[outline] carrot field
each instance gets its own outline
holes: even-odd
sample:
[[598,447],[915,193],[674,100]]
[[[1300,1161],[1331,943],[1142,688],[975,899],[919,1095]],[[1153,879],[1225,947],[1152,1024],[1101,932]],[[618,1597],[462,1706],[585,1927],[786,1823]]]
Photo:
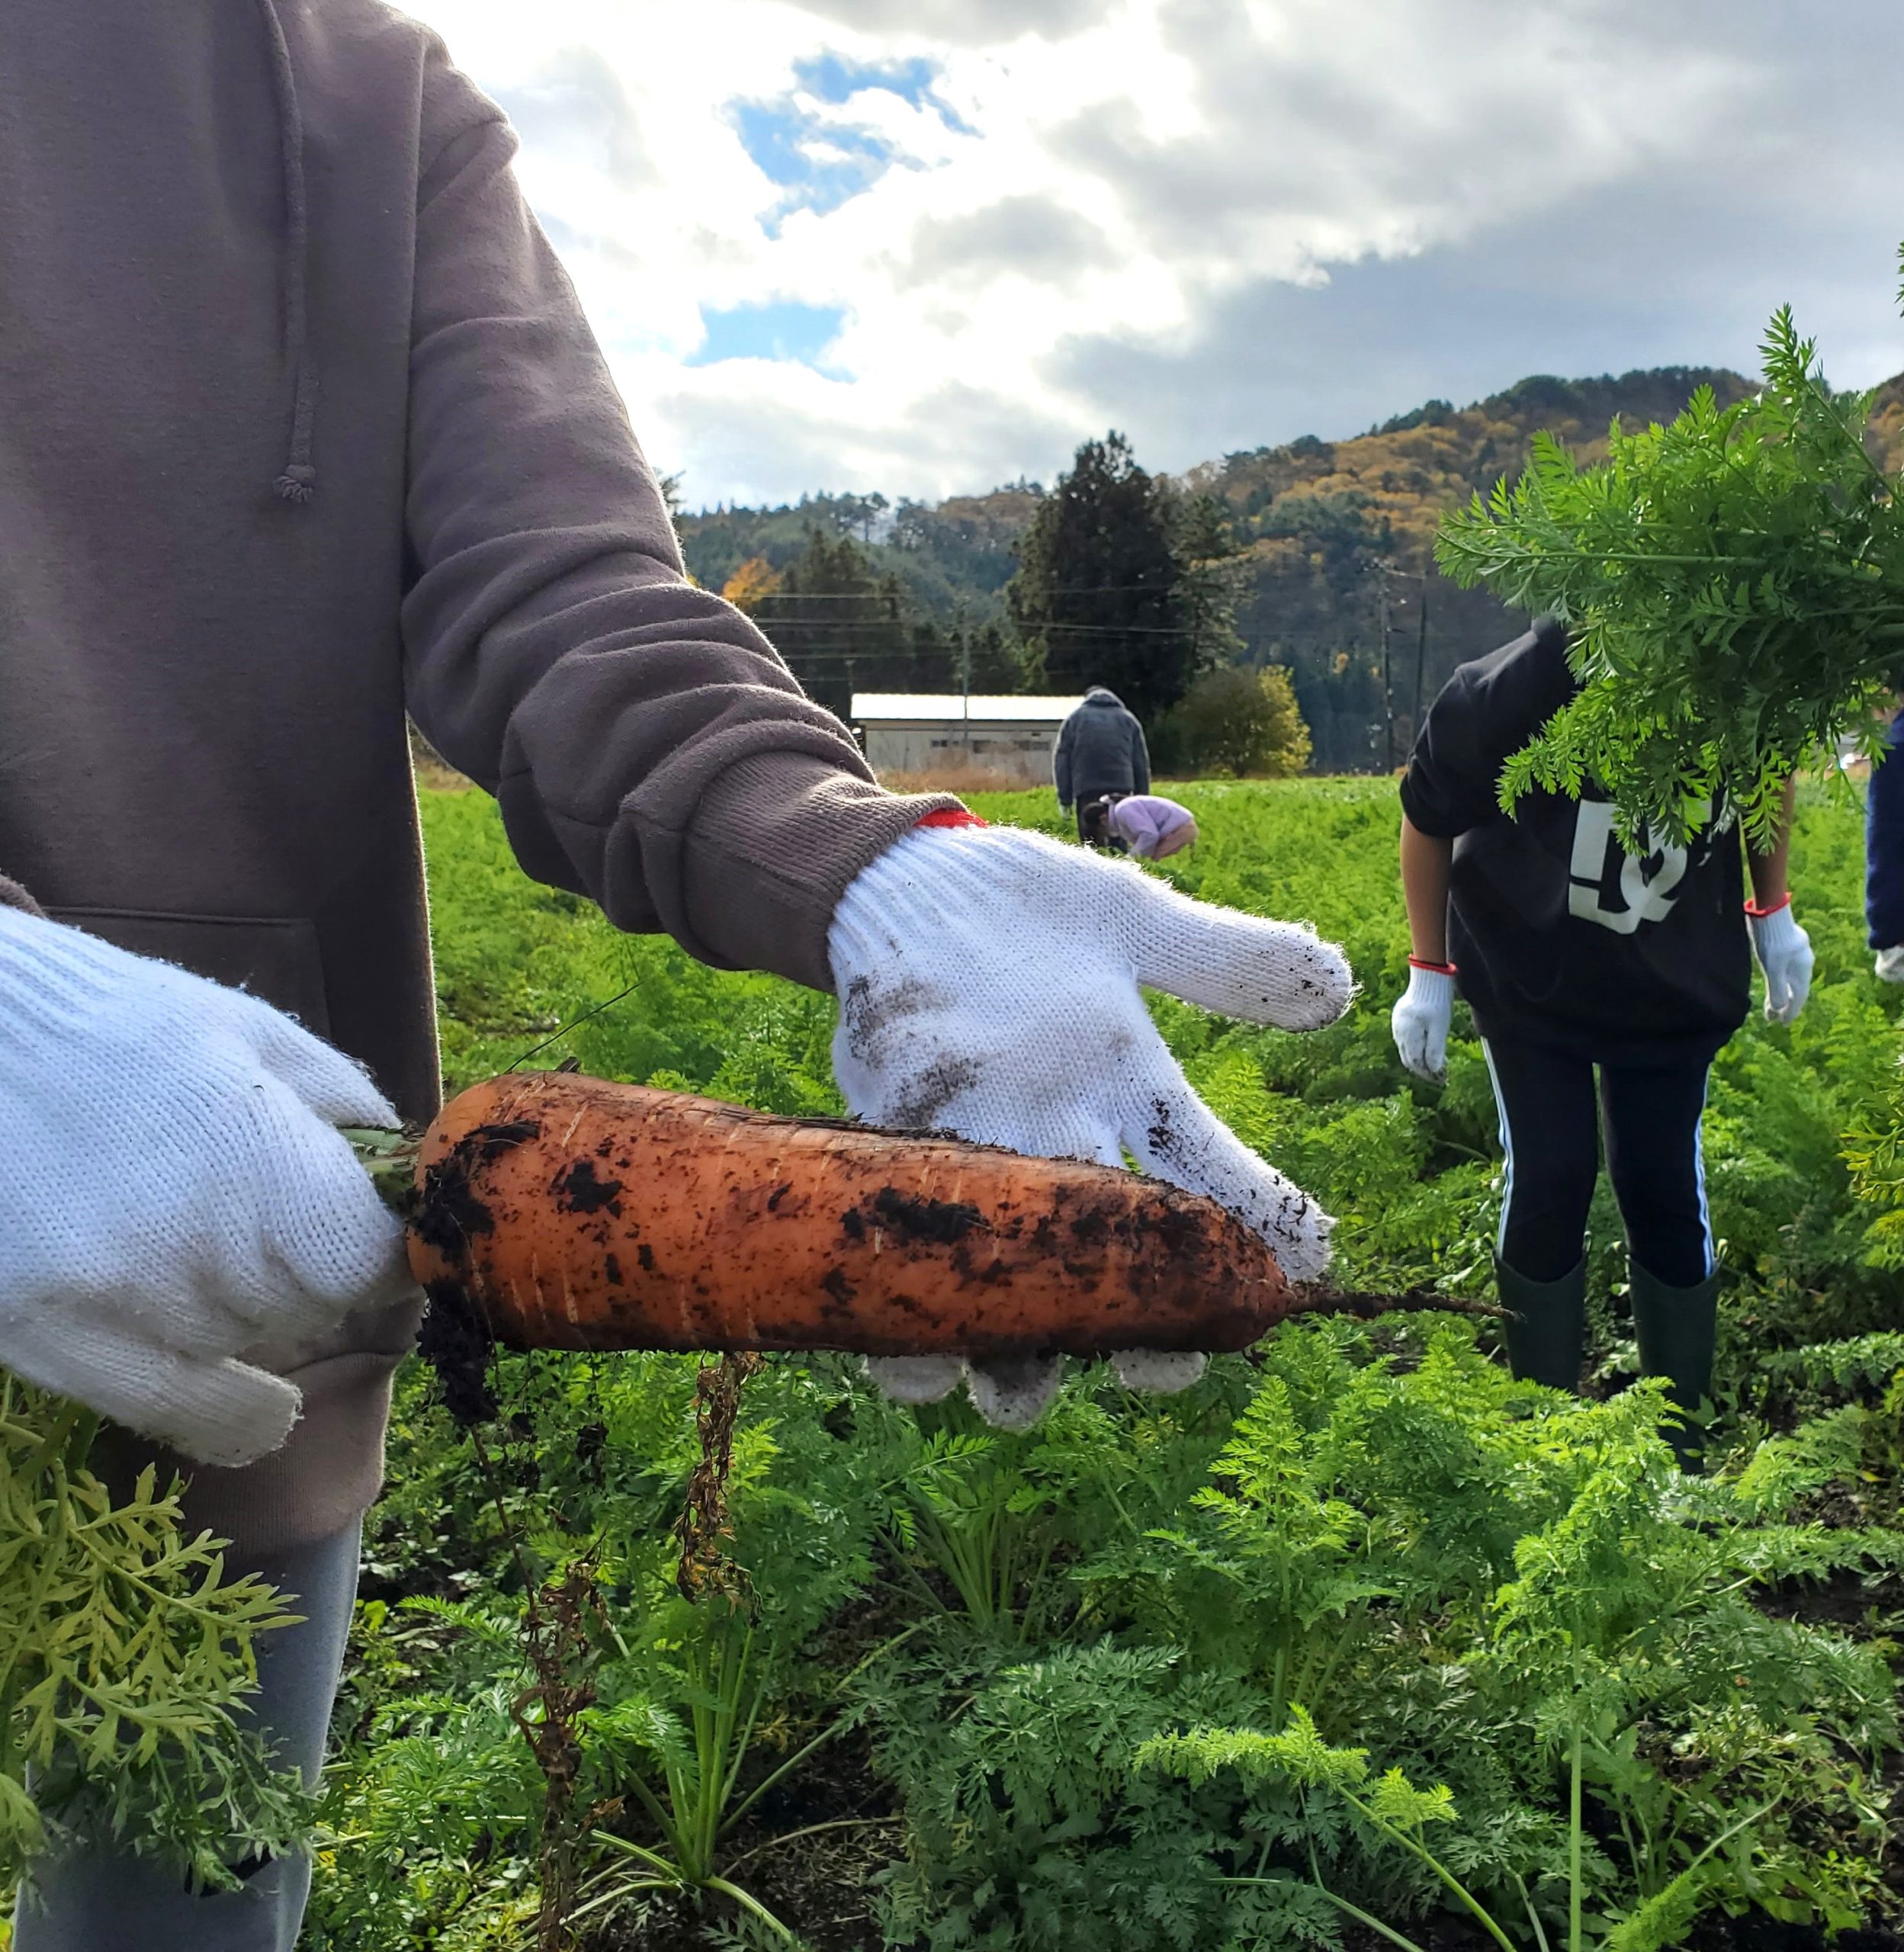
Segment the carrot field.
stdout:
[[[1840,1931],[1850,1952],[1904,1944],[1904,1761],[1892,1667],[1904,1604],[1904,1319],[1873,1209],[1854,1199],[1841,1148],[1896,1072],[1901,997],[1872,979],[1861,933],[1861,817],[1851,787],[1805,792],[1791,876],[1819,962],[1809,1007],[1790,1029],[1752,1021],[1719,1061],[1706,1125],[1710,1202],[1726,1265],[1717,1469],[1679,1478],[1633,1350],[1617,1221],[1604,1190],[1592,1225],[1594,1394],[1577,1402],[1508,1379],[1485,1324],[1447,1314],[1289,1325],[1174,1398],[1129,1395],[1104,1368],[1077,1369],[1054,1411],[1024,1436],[988,1431],[962,1401],[914,1410],[885,1403],[845,1358],[767,1358],[740,1397],[721,1580],[691,1602],[676,1589],[677,1527],[698,1444],[692,1357],[512,1357],[499,1366],[500,1421],[470,1434],[448,1421],[420,1363],[401,1375],[387,1489],[367,1532],[365,1579],[323,1809],[328,1838],[304,1945],[360,1952],[531,1946],[544,1882],[560,1879],[583,1947],[916,1947],[945,1952],[1254,1952],[1294,1946],[1800,1947]],[[1188,785],[1203,842],[1159,871],[1198,895],[1315,924],[1347,946],[1363,994],[1342,1023],[1308,1038],[1228,1024],[1160,998],[1155,1018],[1196,1087],[1248,1142],[1339,1215],[1340,1278],[1354,1288],[1486,1294],[1499,1161],[1485,1065],[1459,1016],[1445,1090],[1405,1080],[1386,1021],[1406,965],[1388,779]],[[711,972],[663,941],[617,936],[584,902],[523,878],[484,795],[439,787],[423,794],[446,1069],[453,1087],[529,1058],[791,1113],[833,1113],[830,1000],[769,978]],[[978,797],[988,818],[1063,831],[1049,793]]]

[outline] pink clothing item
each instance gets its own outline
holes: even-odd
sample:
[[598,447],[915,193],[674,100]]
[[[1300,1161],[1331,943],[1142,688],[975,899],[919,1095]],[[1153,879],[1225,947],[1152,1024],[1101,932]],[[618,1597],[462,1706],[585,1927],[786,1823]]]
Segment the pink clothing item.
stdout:
[[1111,831],[1125,843],[1132,854],[1143,859],[1162,859],[1195,843],[1199,836],[1194,817],[1182,804],[1161,796],[1140,795],[1122,798],[1111,807],[1109,818]]

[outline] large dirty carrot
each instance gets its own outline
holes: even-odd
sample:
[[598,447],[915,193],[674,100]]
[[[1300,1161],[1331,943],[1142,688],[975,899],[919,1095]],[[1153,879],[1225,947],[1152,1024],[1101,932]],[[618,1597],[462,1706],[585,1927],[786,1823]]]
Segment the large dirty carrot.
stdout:
[[502,1076],[470,1088],[448,1104],[422,1141],[408,1209],[412,1268],[439,1307],[478,1318],[496,1340],[515,1347],[675,1350],[839,1350],[875,1355],[1240,1349],[1299,1305],[1263,1241],[1214,1202],[1122,1170],[1074,1161],[1038,1159],[939,1136],[775,1117],[677,1093],[551,1073]]

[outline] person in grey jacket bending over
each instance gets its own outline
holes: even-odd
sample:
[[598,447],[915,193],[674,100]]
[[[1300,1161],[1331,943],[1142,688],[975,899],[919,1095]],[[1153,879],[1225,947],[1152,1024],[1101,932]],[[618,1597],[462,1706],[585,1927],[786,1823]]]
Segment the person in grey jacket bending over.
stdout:
[[1102,686],[1093,686],[1061,727],[1054,751],[1054,778],[1061,810],[1068,812],[1075,801],[1078,810],[1080,839],[1086,839],[1082,817],[1087,803],[1107,793],[1147,794],[1150,784],[1149,756],[1141,725],[1113,692]]

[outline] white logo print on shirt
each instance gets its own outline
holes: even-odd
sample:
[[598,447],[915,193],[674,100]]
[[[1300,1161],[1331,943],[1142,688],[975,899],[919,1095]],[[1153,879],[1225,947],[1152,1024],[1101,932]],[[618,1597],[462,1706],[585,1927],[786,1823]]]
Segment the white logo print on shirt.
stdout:
[[1613,809],[1610,802],[1582,801],[1578,805],[1576,828],[1570,865],[1569,913],[1622,935],[1633,935],[1644,922],[1661,922],[1670,913],[1688,863],[1686,849],[1662,841],[1655,832],[1648,833],[1653,852],[1643,859],[1630,856],[1621,847],[1613,830]]

